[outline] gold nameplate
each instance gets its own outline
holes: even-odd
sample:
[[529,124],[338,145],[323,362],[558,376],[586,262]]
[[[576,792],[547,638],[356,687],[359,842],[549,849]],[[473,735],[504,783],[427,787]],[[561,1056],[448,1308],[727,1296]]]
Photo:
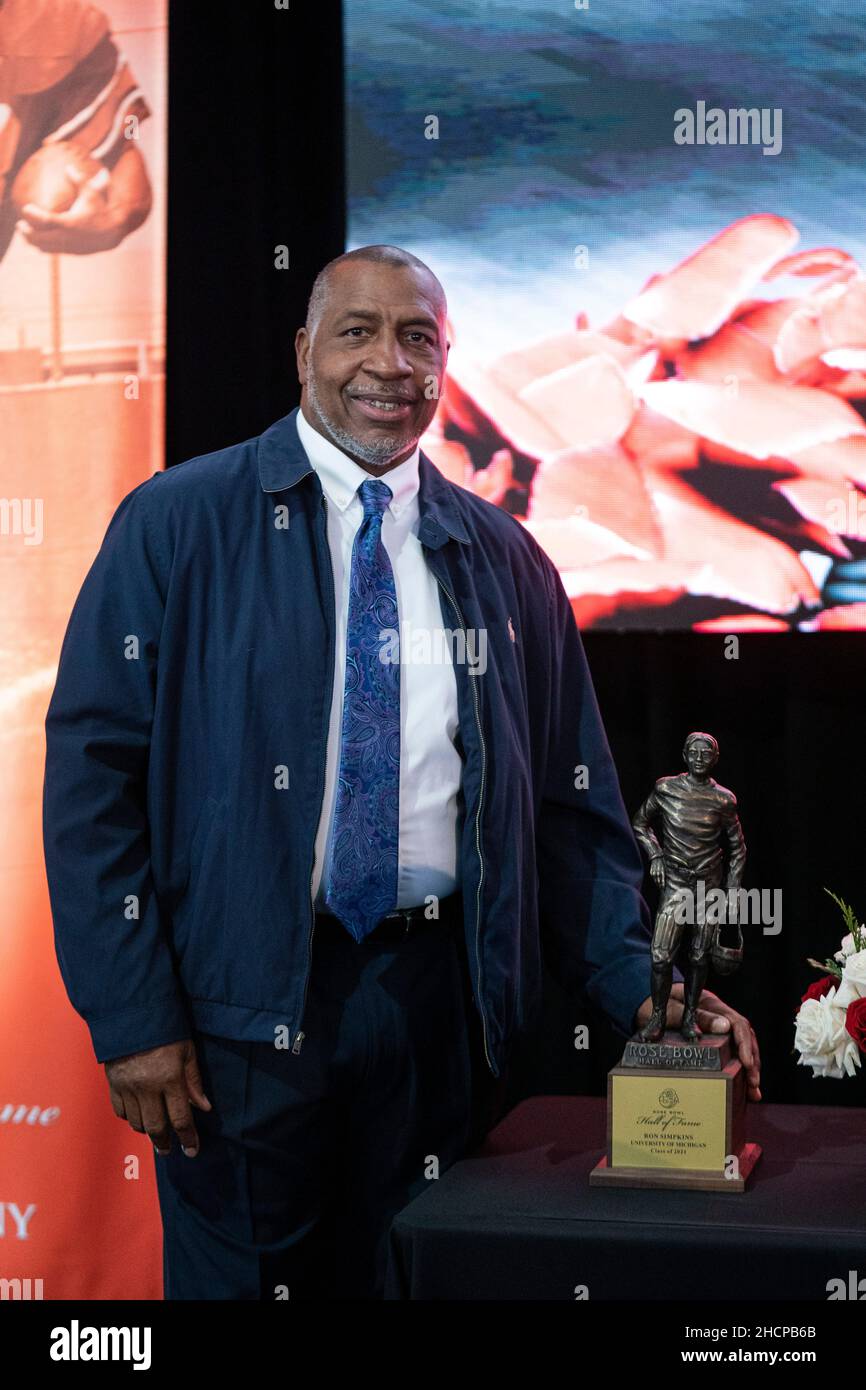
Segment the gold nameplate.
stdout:
[[724,1073],[698,1077],[672,1077],[646,1076],[637,1073],[612,1076],[612,1162],[614,1166],[720,1171],[724,1168],[725,1153],[727,1084]]

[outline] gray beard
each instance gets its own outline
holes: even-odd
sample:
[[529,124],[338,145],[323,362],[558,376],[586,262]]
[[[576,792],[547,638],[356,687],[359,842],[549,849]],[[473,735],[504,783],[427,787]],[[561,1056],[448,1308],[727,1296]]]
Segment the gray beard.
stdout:
[[419,436],[410,432],[399,438],[390,433],[369,441],[361,441],[331,420],[321,406],[312,372],[310,371],[306,385],[309,401],[312,409],[326,429],[328,436],[334,444],[345,452],[363,459],[366,463],[377,466],[386,465],[417,444]]

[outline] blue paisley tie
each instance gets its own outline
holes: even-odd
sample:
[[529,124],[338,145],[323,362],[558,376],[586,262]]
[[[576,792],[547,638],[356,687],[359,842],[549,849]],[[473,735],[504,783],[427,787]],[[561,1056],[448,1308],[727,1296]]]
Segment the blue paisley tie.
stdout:
[[353,543],[348,611],[346,665],[340,761],[332,833],[330,871],[324,903],[359,943],[396,904],[398,859],[400,748],[400,679],[399,644],[396,635],[388,645],[382,630],[398,633],[398,610],[392,566],[381,539],[382,515],[393,493],[383,481],[370,478],[358,487],[364,514]]

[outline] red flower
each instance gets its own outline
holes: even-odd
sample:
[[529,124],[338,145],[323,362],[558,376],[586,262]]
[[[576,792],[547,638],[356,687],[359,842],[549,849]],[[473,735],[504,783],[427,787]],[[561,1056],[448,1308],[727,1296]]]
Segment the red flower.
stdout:
[[850,1036],[854,1039],[862,1053],[866,1053],[866,996],[853,1001],[848,1007],[846,1014],[846,1028]]
[[816,981],[809,986],[806,992],[802,997],[801,1004],[811,999],[818,999],[824,996],[833,985],[838,985],[839,981],[836,977],[828,975]]

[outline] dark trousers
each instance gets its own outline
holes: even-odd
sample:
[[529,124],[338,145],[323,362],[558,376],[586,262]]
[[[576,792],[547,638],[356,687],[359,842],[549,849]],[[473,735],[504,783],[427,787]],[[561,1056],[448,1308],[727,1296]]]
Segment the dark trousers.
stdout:
[[302,1048],[298,1055],[265,1042],[243,1042],[197,1033],[194,1039],[211,1112],[193,1111],[200,1138],[199,1155],[187,1159],[176,1140],[169,1156],[154,1156],[164,1235],[165,1299],[381,1299],[391,1218],[451,1165],[478,1144],[502,1111],[505,1078],[494,1079],[484,1059],[480,1019],[472,998],[459,912],[395,943],[357,942],[338,924],[317,919]]

